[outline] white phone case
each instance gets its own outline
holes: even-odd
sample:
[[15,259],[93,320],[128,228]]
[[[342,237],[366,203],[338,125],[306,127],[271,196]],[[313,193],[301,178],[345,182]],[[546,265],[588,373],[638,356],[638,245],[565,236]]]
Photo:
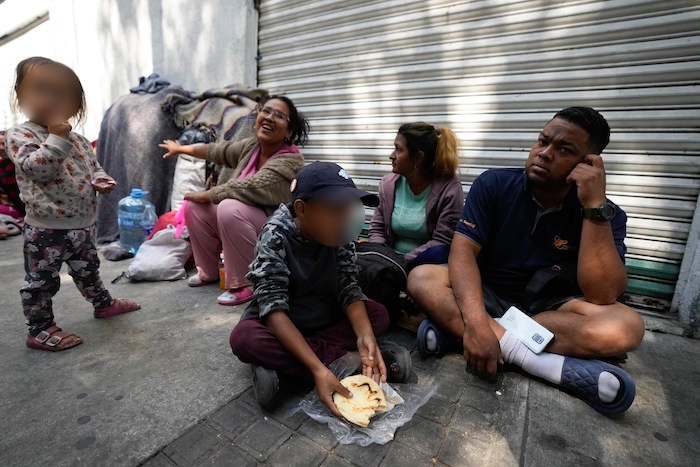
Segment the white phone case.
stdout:
[[538,355],[545,348],[554,337],[553,333],[517,308],[512,305],[503,316],[498,320],[499,324],[513,334],[525,345]]

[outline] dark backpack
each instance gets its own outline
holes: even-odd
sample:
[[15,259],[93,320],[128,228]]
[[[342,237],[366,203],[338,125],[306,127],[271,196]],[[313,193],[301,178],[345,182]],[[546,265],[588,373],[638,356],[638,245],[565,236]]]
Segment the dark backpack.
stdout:
[[370,298],[384,305],[389,312],[390,318],[394,319],[401,310],[400,293],[406,290],[406,286],[408,270],[406,263],[402,255],[397,254],[392,248],[386,245],[368,242],[356,243],[357,264],[359,269],[358,282],[364,293]]
[[[208,144],[214,142],[216,139],[216,131],[212,128],[202,123],[196,123],[188,126],[179,133],[176,139],[181,145],[200,144]],[[205,167],[205,180],[209,179],[215,169],[215,165],[213,162],[207,161]]]

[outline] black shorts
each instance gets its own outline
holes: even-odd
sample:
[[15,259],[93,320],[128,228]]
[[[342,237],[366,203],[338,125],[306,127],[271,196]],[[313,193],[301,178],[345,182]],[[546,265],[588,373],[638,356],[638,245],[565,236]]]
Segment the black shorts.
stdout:
[[[544,311],[555,310],[571,300],[576,299],[583,298],[583,295],[567,295],[537,298],[530,304],[526,306],[521,303],[516,299],[500,296],[487,285],[482,282],[482,288],[485,308],[487,312],[492,318],[501,318],[511,306],[515,306],[528,315],[532,316]],[[440,265],[447,268],[448,264],[444,263]]]
[[527,306],[520,303],[516,300],[506,298],[498,295],[487,284],[482,284],[485,308],[487,312],[492,318],[501,318],[511,306],[515,306],[528,315],[532,316],[540,312],[557,309],[566,303],[574,299],[581,298],[581,295],[571,295],[547,297],[536,299]]

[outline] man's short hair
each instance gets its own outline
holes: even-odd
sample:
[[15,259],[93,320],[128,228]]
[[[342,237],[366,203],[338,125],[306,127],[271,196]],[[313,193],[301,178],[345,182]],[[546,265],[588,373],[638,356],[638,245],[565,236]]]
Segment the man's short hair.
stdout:
[[588,144],[591,151],[597,154],[601,154],[608,144],[610,139],[610,128],[605,118],[599,112],[592,108],[588,107],[568,107],[556,113],[553,118],[560,118],[566,120],[579,126],[588,132],[589,136]]

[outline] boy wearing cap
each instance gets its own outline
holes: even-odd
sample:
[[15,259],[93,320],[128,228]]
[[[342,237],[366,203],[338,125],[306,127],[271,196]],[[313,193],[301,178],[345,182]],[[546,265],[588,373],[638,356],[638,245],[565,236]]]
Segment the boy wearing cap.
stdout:
[[358,189],[345,171],[337,163],[315,162],[303,168],[291,185],[292,203],[279,207],[263,227],[256,246],[248,277],[254,285],[254,298],[230,337],[230,346],[240,360],[252,364],[255,395],[262,409],[272,409],[279,387],[278,373],[314,382],[320,400],[336,415],[340,415],[332,400],[334,391],[350,397],[349,392],[326,366],[350,351],[359,350],[363,374],[378,380],[405,381],[411,374],[411,356],[405,348],[390,344],[381,352],[375,337],[389,327],[388,311],[378,303],[367,299],[357,283],[354,245],[351,225],[353,214],[363,204],[373,207],[379,203],[376,196]]

